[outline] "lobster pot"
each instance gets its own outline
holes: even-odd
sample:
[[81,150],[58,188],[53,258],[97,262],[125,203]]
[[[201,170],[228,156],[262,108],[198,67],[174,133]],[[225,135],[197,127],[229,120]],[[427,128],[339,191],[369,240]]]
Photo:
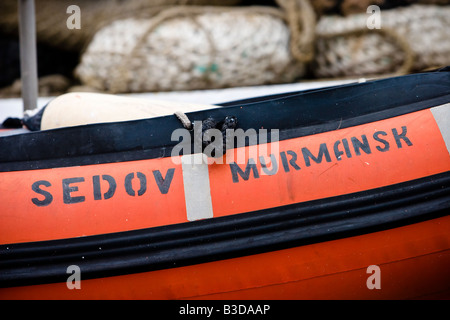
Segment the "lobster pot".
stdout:
[[412,5],[412,6],[386,10],[382,10],[379,14],[381,24],[379,29],[375,28],[371,29],[367,26],[376,27],[375,15],[365,14],[359,14],[346,17],[328,16],[320,19],[316,28],[317,39],[314,72],[317,77],[334,77],[372,75],[392,73],[403,73],[448,65],[450,64],[450,6]]
[[289,51],[290,34],[289,29],[284,21],[282,13],[278,8],[260,7],[222,8],[204,7],[178,7],[161,12],[155,17],[144,19],[125,19],[116,21],[100,30],[89,45],[76,70],[76,74],[83,84],[99,90],[117,93],[122,92],[136,92],[205,89],[290,82],[304,74],[304,64],[294,59]]

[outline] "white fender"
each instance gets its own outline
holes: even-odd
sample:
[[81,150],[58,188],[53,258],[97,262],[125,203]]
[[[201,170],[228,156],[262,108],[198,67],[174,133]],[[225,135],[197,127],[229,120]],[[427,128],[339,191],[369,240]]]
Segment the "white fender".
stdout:
[[156,100],[148,100],[107,94],[79,92],[65,94],[58,97],[53,100],[47,105],[42,117],[41,126],[41,130],[97,123],[125,121],[157,117],[168,115],[173,115],[177,110],[184,113],[220,107],[213,105],[188,103]]

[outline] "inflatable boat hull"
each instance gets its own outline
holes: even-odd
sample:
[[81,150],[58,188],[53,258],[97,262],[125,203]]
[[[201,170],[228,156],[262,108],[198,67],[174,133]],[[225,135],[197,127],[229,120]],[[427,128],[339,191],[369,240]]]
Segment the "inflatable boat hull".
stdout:
[[[209,163],[203,155],[170,155],[176,143],[170,140],[170,133],[181,125],[175,117],[170,117],[51,130],[0,138],[1,147],[8,152],[1,159],[0,211],[1,227],[0,298],[134,298],[179,299],[211,298],[244,299],[416,298],[448,296],[450,257],[450,193],[450,136],[448,125],[450,114],[450,77],[448,72],[437,72],[320,90],[228,103],[226,107],[187,114],[193,120],[236,116],[243,130],[258,128],[257,143],[230,150],[221,159],[223,163]],[[72,266],[81,274],[81,288],[70,289]],[[195,166],[187,161],[201,159]]]

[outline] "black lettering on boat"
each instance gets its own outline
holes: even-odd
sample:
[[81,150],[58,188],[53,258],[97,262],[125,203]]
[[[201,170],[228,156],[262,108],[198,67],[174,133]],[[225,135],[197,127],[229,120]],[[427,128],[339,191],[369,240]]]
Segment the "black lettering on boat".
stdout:
[[305,147],[301,149],[305,163],[307,167],[311,166],[311,164],[310,159],[314,161],[316,163],[321,163],[324,156],[327,162],[331,162],[331,159],[326,143],[322,143],[321,145],[320,143],[319,151],[317,157],[314,156],[309,149]]
[[381,152],[384,152],[389,151],[390,147],[390,145],[388,141],[379,137],[380,135],[385,136],[389,135],[386,132],[382,131],[378,131],[373,134],[373,139],[377,141],[382,143],[384,146],[385,147],[377,146],[376,145],[376,149]]
[[77,192],[79,189],[77,185],[71,185],[73,184],[82,182],[86,181],[84,177],[76,177],[72,178],[62,179],[63,198],[63,202],[66,204],[71,204],[83,202],[85,201],[85,196],[72,196],[72,192]]
[[[134,173],[129,173],[125,178],[125,189],[128,195],[132,196],[136,196],[136,193],[132,186],[132,181],[135,177],[134,178]],[[141,196],[146,192],[147,188],[147,181],[146,176],[142,173],[137,171],[136,175],[139,180],[140,184],[140,187],[137,194],[139,196]]]
[[[105,200],[109,199],[113,197],[115,193],[117,185],[115,180],[112,176],[108,175],[102,175],[102,180],[108,182],[109,186],[108,190],[103,195],[103,199]],[[100,177],[99,175],[95,175],[94,177],[93,175],[93,188],[94,200],[102,200],[102,196],[100,182]]]
[[274,154],[270,154],[270,157],[271,169],[268,169],[268,166],[263,156],[261,156],[259,157],[264,174],[269,175],[273,175],[277,173],[278,171],[278,164]]
[[45,180],[41,180],[34,182],[31,187],[33,191],[39,194],[44,196],[44,197],[43,201],[38,198],[33,198],[31,199],[32,203],[36,205],[37,206],[48,206],[53,201],[53,197],[51,193],[45,190],[41,189],[41,186],[50,187],[51,183]]
[[369,142],[366,135],[363,135],[361,136],[362,142],[357,138],[355,137],[351,137],[351,141],[356,155],[361,155],[361,150],[362,150],[367,154],[371,154],[371,150],[370,147]]
[[259,174],[257,169],[256,164],[253,158],[249,158],[249,159],[244,172],[239,166],[239,165],[234,162],[229,164],[231,171],[232,175],[232,179],[234,183],[238,183],[239,179],[238,174],[243,180],[247,181],[250,176],[250,174],[252,171],[255,178],[259,178]]
[[[400,134],[394,127],[389,131],[385,131],[379,130],[368,136],[364,133],[359,137],[354,136],[340,139],[329,144],[325,143],[321,143],[318,147],[317,153],[313,152],[317,150],[317,146],[310,146],[301,148],[301,152],[303,157],[304,166],[311,167],[314,163],[319,164],[325,159],[326,162],[332,162],[329,149],[332,151],[337,161],[342,161],[346,157],[349,159],[355,156],[362,156],[362,154],[371,155],[374,151],[382,152],[386,152],[390,151],[393,144],[388,138],[393,136],[399,149],[405,146],[413,146],[412,142],[407,136],[407,127],[402,125]],[[297,153],[291,150],[280,151],[278,158],[275,154],[270,154],[272,169],[269,169],[266,160],[267,157],[260,156],[256,159],[260,161],[258,165],[254,159],[250,158],[244,170],[234,162],[230,164],[233,183],[237,183],[243,180],[246,181],[250,179],[252,174],[254,178],[259,178],[258,168],[260,164],[263,173],[267,175],[275,175],[279,173],[278,166],[282,166],[284,173],[290,173],[293,167],[296,171],[301,169],[297,157]]]
[[[297,165],[296,160],[297,162],[297,155],[294,151],[290,150],[287,150],[285,154],[285,152],[284,151],[280,153],[281,161],[285,172],[289,172],[290,170],[289,165],[293,167],[296,170],[300,170],[301,168]],[[291,157],[288,162],[288,160],[286,154],[286,153],[289,154]]]
[[[112,199],[118,191],[125,192],[117,187],[117,180],[113,176],[106,174],[101,175],[92,175],[92,199],[98,201]],[[61,180],[62,186],[63,203],[68,204],[73,204],[86,201],[86,194],[79,194],[80,183],[87,181],[91,181],[90,178],[79,177],[66,178]],[[123,181],[126,193],[130,196],[143,196],[147,190],[147,178],[145,174],[141,172],[131,172],[126,175]],[[31,184],[31,189],[40,196],[34,197],[31,200],[34,205],[39,206],[49,206],[54,200],[51,191],[45,189],[53,186],[48,180],[39,180]],[[164,177],[159,169],[152,171],[156,184],[161,194],[167,194],[169,190],[174,177],[175,168],[169,168]]]
[[341,156],[345,153],[342,151],[340,151],[339,146],[341,143],[341,141],[339,140],[335,142],[333,148],[334,153],[337,160],[340,161],[342,160],[342,158]]
[[343,139],[342,140],[342,141],[346,155],[348,158],[352,158],[352,156],[349,146],[348,140],[345,138]]
[[161,172],[158,170],[153,170],[153,174],[157,185],[162,195],[163,194],[167,194],[169,190],[174,174],[175,170],[175,168],[169,168],[167,172],[165,178],[163,178]]
[[393,128],[392,131],[394,138],[399,149],[402,148],[402,139],[406,144],[408,146],[412,146],[412,144],[408,137],[406,137],[407,132],[407,128],[406,126],[402,126],[402,132],[399,134],[397,130],[398,129]]

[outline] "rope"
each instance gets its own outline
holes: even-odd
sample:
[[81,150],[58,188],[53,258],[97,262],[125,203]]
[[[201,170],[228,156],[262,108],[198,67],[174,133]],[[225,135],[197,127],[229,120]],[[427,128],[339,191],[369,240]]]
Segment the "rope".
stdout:
[[[209,117],[201,122],[201,135],[202,151],[213,142],[210,135],[208,134],[208,130],[213,129],[221,130],[220,131],[223,139],[222,144],[222,154],[215,154],[216,149],[212,150],[215,153],[210,155],[213,157],[221,156],[226,153],[227,147],[227,129],[236,129],[238,122],[237,117],[233,116],[227,116],[221,121],[217,121],[211,117]],[[194,129],[194,127],[189,119],[185,113],[178,111],[173,114],[180,120],[184,128],[190,131]],[[200,144],[200,141],[196,142]]]
[[186,114],[180,111],[178,111],[173,114],[181,121],[181,122],[184,128],[188,130],[192,130],[193,128],[191,121],[189,119]]
[[283,9],[286,14],[286,18],[291,34],[291,40],[290,49],[292,54],[297,60],[305,63],[311,61],[314,56],[315,26],[316,26],[316,16],[313,8],[308,0],[275,0]]

